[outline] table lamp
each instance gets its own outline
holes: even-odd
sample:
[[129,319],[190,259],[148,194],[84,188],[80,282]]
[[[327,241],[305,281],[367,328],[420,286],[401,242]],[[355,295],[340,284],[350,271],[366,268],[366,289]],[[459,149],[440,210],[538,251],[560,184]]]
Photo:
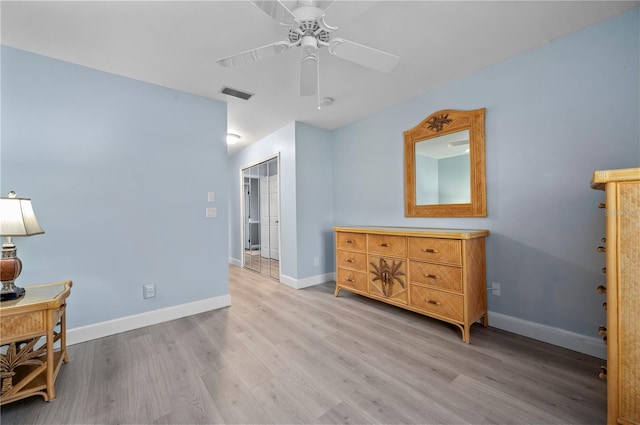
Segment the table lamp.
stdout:
[[45,233],[38,222],[33,210],[30,199],[26,198],[17,198],[15,192],[11,191],[6,198],[0,198],[0,236],[4,236],[8,239],[2,246],[2,256],[0,260],[0,280],[2,284],[1,294],[1,301],[16,299],[25,294],[25,289],[16,286],[14,282],[20,274],[22,269],[22,263],[16,254],[17,252],[16,247],[12,240],[12,237],[23,236],[28,236]]

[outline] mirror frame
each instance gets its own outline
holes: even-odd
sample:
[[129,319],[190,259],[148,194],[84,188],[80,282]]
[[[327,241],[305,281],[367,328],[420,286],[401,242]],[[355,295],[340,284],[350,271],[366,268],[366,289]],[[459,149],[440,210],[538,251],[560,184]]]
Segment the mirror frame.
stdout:
[[[404,132],[405,188],[405,217],[487,217],[486,198],[485,153],[485,137],[484,124],[485,108],[467,111],[455,110],[440,110],[430,115],[415,127]],[[470,203],[454,204],[416,205],[416,194],[415,145],[419,142],[467,129],[469,130],[470,153],[470,182],[471,196]]]

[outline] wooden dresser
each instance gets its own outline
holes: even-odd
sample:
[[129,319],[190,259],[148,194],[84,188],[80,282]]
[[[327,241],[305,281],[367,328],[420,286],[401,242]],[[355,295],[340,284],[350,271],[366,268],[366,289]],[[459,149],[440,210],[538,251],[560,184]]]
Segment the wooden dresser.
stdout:
[[608,412],[608,424],[640,425],[640,168],[618,170],[596,171],[591,182],[592,189],[605,190],[605,203],[600,206],[605,208],[606,226],[606,236],[603,240],[603,246],[598,247],[598,251],[606,253],[606,287],[598,286],[598,292],[606,294],[607,324],[600,327],[600,333],[605,336],[607,347],[607,365],[600,375],[607,378]]
[[483,325],[488,326],[486,299],[486,272],[484,239],[490,232],[486,230],[441,229],[386,227],[333,227],[336,234],[336,280],[335,297],[343,289],[454,324],[461,329],[463,342],[470,343],[470,326],[479,319],[483,319]]

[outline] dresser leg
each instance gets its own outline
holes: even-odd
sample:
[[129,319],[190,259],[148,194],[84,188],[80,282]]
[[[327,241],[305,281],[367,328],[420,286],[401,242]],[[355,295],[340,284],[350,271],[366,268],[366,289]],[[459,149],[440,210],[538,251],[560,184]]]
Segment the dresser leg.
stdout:
[[483,321],[482,323],[485,328],[489,326],[488,314],[486,312],[485,315],[483,317]]
[[341,288],[341,286],[340,288],[337,284],[334,292],[334,296],[337,297]]
[[462,329],[462,336],[463,342],[467,343],[465,344],[470,344],[470,326],[464,326]]

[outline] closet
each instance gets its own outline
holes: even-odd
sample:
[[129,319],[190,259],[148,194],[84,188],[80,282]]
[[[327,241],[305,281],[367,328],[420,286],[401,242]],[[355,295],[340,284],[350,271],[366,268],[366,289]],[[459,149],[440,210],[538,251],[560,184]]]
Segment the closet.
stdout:
[[279,227],[279,175],[278,158],[274,157],[254,165],[242,169],[243,190],[242,199],[242,208],[243,222],[242,226],[243,242],[243,267],[278,280],[280,273],[279,256],[280,258]]

